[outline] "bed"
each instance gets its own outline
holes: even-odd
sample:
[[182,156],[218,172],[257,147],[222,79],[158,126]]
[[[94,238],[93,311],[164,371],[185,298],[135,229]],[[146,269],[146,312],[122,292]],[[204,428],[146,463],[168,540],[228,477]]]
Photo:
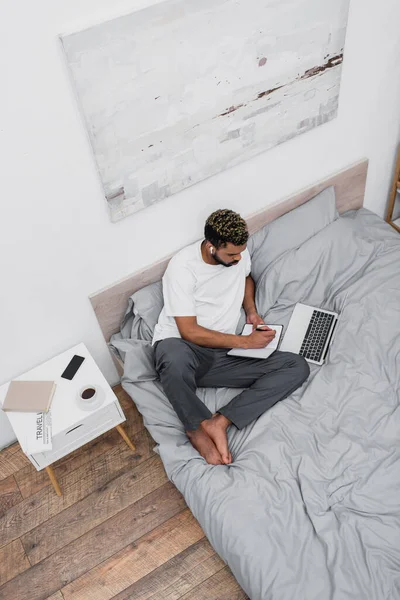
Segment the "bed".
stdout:
[[[341,315],[326,363],[321,367],[311,366],[311,375],[302,387],[242,431],[229,429],[229,441],[234,461],[230,466],[209,466],[191,446],[158,381],[152,361],[151,335],[162,301],[160,280],[169,258],[90,297],[107,342],[120,369],[124,366],[122,385],[135,402],[156,444],[169,478],[177,486],[215,549],[227,564],[251,600],[397,600],[400,596],[400,416],[399,404],[400,318],[400,239],[397,233],[372,212],[362,208],[368,164],[365,160],[247,219],[252,236],[249,241],[258,312],[268,321],[286,325],[297,301],[337,311]],[[238,391],[226,389],[199,389],[198,393],[213,412],[228,402]]]

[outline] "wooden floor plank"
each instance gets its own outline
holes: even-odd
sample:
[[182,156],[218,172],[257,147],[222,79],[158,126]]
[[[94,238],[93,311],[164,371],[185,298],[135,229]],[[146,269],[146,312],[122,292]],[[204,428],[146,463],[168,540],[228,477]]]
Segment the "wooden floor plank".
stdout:
[[142,538],[138,542],[119,552],[108,560],[65,587],[61,588],[65,600],[108,600],[184,550],[201,539],[205,535],[188,509],[182,512]]
[[127,547],[130,543],[134,546],[136,541],[144,538],[151,532],[185,509],[185,504],[183,498],[171,483],[167,483],[157,490],[116,515],[65,547],[6,584],[0,590],[0,600],[42,600],[88,572]]
[[4,479],[0,480],[0,518],[13,506],[17,504],[22,501],[22,496],[19,489],[15,479],[14,474]]
[[117,397],[124,411],[129,409],[132,405],[136,408],[134,409],[137,410],[135,405],[133,401],[128,394],[122,387],[121,385],[118,385],[112,388]]
[[36,564],[57,550],[63,547],[150,493],[168,481],[163,465],[158,456],[154,456],[132,470],[114,479],[83,499],[26,534],[21,539],[23,546],[32,565]]
[[203,582],[194,589],[180,597],[180,600],[250,600],[244,592],[234,578],[228,567],[225,567],[207,580]]
[[[69,473],[108,451],[117,443],[124,444],[118,431],[115,428],[92,441],[56,462],[52,465],[58,480],[64,477]],[[27,498],[36,493],[41,489],[52,485],[45,470],[37,471],[30,462],[25,468],[21,469],[14,474],[23,497]],[[133,441],[139,432],[143,429],[143,419],[130,399],[130,404],[124,410],[127,421],[122,424]]]
[[62,597],[61,591],[57,591],[57,592],[46,599],[47,600],[64,600],[63,595]]
[[17,575],[30,568],[30,564],[20,540],[15,540],[0,550],[0,586],[17,576]]
[[109,451],[70,473],[64,478],[59,481],[64,495],[59,498],[55,493],[53,488],[47,487],[8,510],[0,520],[0,547],[20,537],[55,515],[69,507],[122,473],[130,471],[153,454],[153,442],[145,430],[142,430],[136,439],[137,447],[137,454],[133,453],[126,444],[118,444]]
[[[191,571],[184,575],[172,585],[164,591],[153,596],[151,596],[149,600],[177,600],[185,594],[187,594],[197,587],[216,573],[225,567],[225,563],[220,559],[218,555],[215,554],[202,563],[195,565]],[[129,600],[134,600],[134,595],[133,597]]]
[[218,557],[205,537],[198,542],[176,556],[112,598],[112,600],[175,600],[220,570],[225,566],[222,560]]
[[0,480],[1,480],[15,473],[20,469],[26,466],[31,464],[29,460],[23,452],[18,442],[8,447],[1,450],[0,455]]

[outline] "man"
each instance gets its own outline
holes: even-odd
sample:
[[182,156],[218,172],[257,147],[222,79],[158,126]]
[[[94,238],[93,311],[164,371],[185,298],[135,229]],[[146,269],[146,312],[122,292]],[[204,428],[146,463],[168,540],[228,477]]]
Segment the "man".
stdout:
[[[234,348],[262,348],[272,341],[275,332],[267,327],[262,331],[254,329],[264,322],[255,307],[255,284],[250,274],[251,260],[246,245],[249,235],[245,221],[235,212],[226,209],[213,212],[205,223],[205,239],[183,249],[172,258],[163,278],[164,307],[160,315],[153,339],[156,367],[166,395],[184,426],[190,441],[209,464],[231,464],[232,457],[228,447],[227,430],[231,424],[241,429],[256,419],[275,404],[295,391],[309,376],[309,365],[301,356],[277,351],[267,359],[241,358],[227,355],[228,350]],[[196,394],[196,387],[214,387],[247,388],[213,415]],[[247,323],[253,324],[253,332],[248,336],[235,335],[242,304],[247,317]]]

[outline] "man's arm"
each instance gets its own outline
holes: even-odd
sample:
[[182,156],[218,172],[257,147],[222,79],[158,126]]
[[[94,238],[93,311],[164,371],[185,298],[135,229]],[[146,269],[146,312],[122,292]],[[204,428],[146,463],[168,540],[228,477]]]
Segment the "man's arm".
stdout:
[[245,290],[243,303],[243,307],[245,311],[247,317],[246,322],[252,324],[254,329],[259,325],[264,324],[264,322],[260,315],[257,312],[255,301],[255,286],[254,281],[250,274],[246,278]]
[[243,307],[247,315],[250,313],[257,313],[255,302],[255,286],[254,281],[250,275],[246,276],[245,289],[243,304]]
[[231,334],[226,334],[211,330],[198,325],[196,317],[174,317],[178,327],[180,334],[182,338],[197,345],[212,348],[264,348],[267,344],[271,342],[275,335],[275,331],[271,330],[265,331],[254,331],[250,336],[239,336]]

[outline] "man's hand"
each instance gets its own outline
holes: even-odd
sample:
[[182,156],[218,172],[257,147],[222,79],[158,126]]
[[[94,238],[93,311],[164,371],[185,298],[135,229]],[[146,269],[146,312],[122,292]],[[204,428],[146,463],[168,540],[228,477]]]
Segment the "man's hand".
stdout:
[[243,342],[243,348],[248,349],[260,349],[266,347],[274,338],[276,334],[275,330],[268,328],[265,330],[254,330],[250,335],[246,336],[242,336]]
[[190,317],[187,316],[183,317],[174,317],[178,327],[181,337],[186,340],[198,345],[210,348],[262,348],[269,344],[275,336],[275,331],[264,325],[265,331],[255,330],[248,336],[226,334],[204,328],[198,324],[195,316]]
[[254,325],[252,326],[254,331],[258,324],[259,325],[263,325],[264,321],[261,317],[256,311],[254,311],[247,313],[247,315],[246,323]]

